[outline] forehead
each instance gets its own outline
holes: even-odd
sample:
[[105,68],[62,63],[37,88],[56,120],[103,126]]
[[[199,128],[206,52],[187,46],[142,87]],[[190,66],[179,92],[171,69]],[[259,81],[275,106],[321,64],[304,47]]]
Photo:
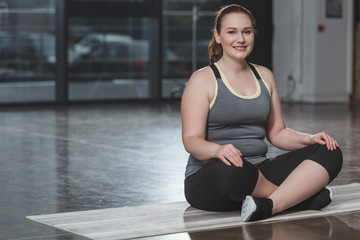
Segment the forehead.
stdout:
[[252,27],[252,22],[250,16],[247,15],[247,14],[239,12],[234,12],[236,13],[231,13],[224,15],[221,21],[221,28],[230,28],[228,27],[239,28]]

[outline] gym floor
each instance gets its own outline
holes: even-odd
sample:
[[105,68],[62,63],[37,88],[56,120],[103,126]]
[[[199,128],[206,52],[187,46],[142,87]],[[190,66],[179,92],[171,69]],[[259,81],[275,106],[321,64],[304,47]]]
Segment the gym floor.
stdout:
[[[25,216],[64,212],[181,201],[185,200],[183,194],[183,179],[188,154],[184,150],[181,140],[180,102],[158,104],[133,103],[93,104],[62,106],[30,106],[0,107],[0,128],[2,137],[0,147],[0,182],[0,239],[55,240],[80,240],[84,238],[51,228],[25,219]],[[303,132],[315,133],[321,131],[326,131],[340,143],[344,156],[343,170],[331,185],[336,185],[360,182],[360,103],[351,104],[283,104],[284,116],[287,126]],[[146,238],[163,240],[172,239],[196,240],[209,239],[277,239],[344,239],[351,240],[360,239],[360,212],[354,212],[325,217],[274,223],[250,225],[246,227],[191,233],[185,233]],[[280,154],[280,150],[270,147],[268,157]]]

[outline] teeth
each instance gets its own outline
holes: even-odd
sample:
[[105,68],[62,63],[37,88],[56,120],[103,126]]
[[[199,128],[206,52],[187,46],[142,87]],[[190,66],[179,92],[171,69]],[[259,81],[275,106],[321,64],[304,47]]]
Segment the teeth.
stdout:
[[233,47],[236,49],[240,49],[238,50],[242,49],[245,49],[245,47]]

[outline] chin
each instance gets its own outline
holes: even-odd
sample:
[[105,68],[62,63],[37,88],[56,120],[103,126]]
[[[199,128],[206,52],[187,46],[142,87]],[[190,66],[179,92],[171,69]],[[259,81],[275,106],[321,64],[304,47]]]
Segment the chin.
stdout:
[[239,56],[239,55],[234,58],[238,60],[238,61],[245,60],[246,60],[246,58],[251,54],[246,54]]

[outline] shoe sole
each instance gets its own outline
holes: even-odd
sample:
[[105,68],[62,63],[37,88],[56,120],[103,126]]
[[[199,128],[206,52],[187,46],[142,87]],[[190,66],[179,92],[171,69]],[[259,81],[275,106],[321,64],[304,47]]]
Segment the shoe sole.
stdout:
[[244,222],[245,220],[245,222],[249,221],[249,220],[254,212],[255,212],[257,207],[255,203],[253,198],[251,196],[247,196],[244,201],[243,204],[241,212],[241,216]]
[[325,190],[326,188],[329,192],[329,196],[332,201],[333,199],[333,194],[332,190],[328,187],[325,187]]

